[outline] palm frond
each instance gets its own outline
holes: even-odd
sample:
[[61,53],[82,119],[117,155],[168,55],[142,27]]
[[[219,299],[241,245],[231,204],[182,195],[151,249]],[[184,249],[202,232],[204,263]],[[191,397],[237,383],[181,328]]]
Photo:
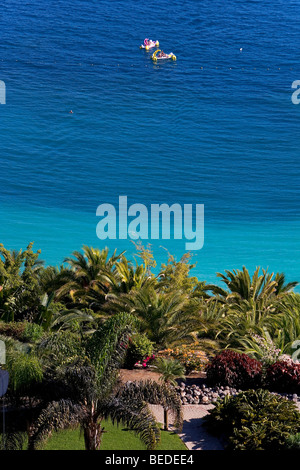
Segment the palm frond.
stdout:
[[111,418],[112,422],[117,424],[121,423],[135,432],[146,446],[148,450],[154,450],[160,439],[160,429],[154,417],[144,400],[142,400],[140,396],[136,396],[134,401],[129,401],[121,394],[118,396],[113,398],[110,402],[106,403],[101,414],[105,418]]
[[125,386],[120,389],[118,396],[129,403],[134,403],[135,400],[145,401],[150,404],[160,405],[164,408],[173,412],[175,418],[174,422],[174,426],[180,430],[182,428],[183,420],[182,407],[180,398],[175,389],[164,384],[160,384],[153,381],[150,380],[142,382],[134,382],[125,384]]
[[34,424],[33,428],[32,428],[28,443],[28,450],[34,450],[40,447],[51,435],[53,431],[64,429],[76,428],[81,420],[85,410],[80,406],[70,400],[59,400],[61,401],[51,403],[43,410]]

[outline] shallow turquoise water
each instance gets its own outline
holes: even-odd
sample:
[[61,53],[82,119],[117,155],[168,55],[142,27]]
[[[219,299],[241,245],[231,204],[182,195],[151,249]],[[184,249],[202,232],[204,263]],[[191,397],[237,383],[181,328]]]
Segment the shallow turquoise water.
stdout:
[[[252,270],[258,265],[277,271],[285,271],[289,280],[300,279],[299,227],[299,133],[300,107],[291,103],[291,83],[300,78],[299,53],[299,1],[210,1],[156,2],[155,7],[136,1],[49,1],[46,5],[36,0],[28,3],[16,0],[5,2],[0,15],[0,79],[6,82],[7,104],[0,107],[0,240],[11,248],[22,248],[33,239],[47,263],[59,264],[73,250],[85,244],[116,247],[133,251],[131,241],[100,241],[96,236],[96,207],[103,202],[117,204],[119,195],[127,195],[130,203],[205,204],[205,247],[194,255],[198,263],[195,272],[202,279],[215,280],[215,272],[246,266]],[[163,50],[176,53],[178,61],[153,65],[148,53],[138,48],[145,36],[159,39]],[[178,257],[184,253],[184,240],[153,241],[154,252],[160,262],[166,259],[165,247]]]

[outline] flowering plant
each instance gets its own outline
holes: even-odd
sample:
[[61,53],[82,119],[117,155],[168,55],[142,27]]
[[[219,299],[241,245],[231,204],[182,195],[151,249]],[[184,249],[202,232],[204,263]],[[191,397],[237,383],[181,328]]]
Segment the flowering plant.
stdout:
[[198,345],[199,344],[195,343],[191,345],[183,345],[176,347],[173,349],[169,348],[159,352],[159,356],[170,357],[177,359],[185,368],[187,374],[193,371],[204,371],[205,367],[208,362],[208,359],[205,353],[201,350],[197,349]]
[[147,368],[150,364],[155,358],[155,356],[154,354],[150,356],[148,356],[141,361],[139,361],[135,363],[135,367],[142,366],[143,368]]
[[141,334],[137,333],[130,338],[129,342],[125,364],[126,368],[130,369],[139,364],[145,364],[145,368],[153,355],[153,343],[149,340],[145,334]]
[[265,336],[253,335],[253,338],[256,343],[257,347],[253,349],[255,349],[256,354],[263,365],[267,365],[275,363],[279,358],[281,354],[281,349],[277,348],[269,334],[265,331]]

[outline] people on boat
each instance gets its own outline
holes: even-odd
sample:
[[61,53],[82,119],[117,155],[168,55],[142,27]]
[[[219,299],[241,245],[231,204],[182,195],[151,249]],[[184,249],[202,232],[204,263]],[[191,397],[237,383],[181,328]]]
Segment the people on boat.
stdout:
[[158,53],[157,56],[158,57],[163,58],[161,57],[166,57],[169,56],[165,53],[164,52],[164,51],[162,51]]

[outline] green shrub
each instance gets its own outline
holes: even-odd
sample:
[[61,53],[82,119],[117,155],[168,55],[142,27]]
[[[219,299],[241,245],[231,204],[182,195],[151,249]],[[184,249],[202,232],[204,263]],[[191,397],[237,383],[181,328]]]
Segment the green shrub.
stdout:
[[11,322],[5,323],[7,322],[0,321],[0,335],[11,337],[20,341],[22,341],[26,325],[25,322]]
[[30,354],[22,353],[15,351],[7,354],[7,360],[6,367],[9,372],[10,376],[10,387],[14,390],[21,390],[25,391],[32,383],[39,382],[42,380],[43,376],[42,366],[39,360],[36,356]]
[[300,433],[297,433],[297,434],[289,436],[286,441],[286,448],[289,450],[300,450]]
[[24,331],[22,336],[25,342],[32,342],[34,343],[42,337],[44,333],[44,329],[40,325],[33,323],[28,323],[25,323],[25,326]]
[[24,321],[22,322],[10,322],[6,323],[4,322],[0,322],[0,334],[17,340],[23,342],[35,342],[41,338],[44,331],[42,327],[35,323]]
[[290,435],[300,431],[300,416],[296,404],[266,390],[259,389],[255,391],[251,390],[241,393],[234,397],[226,397],[223,401],[217,402],[215,407],[206,418],[206,425],[209,431],[215,434],[223,436],[228,444],[228,449],[235,450],[278,450],[286,448],[286,441]]
[[129,368],[133,368],[136,363],[152,356],[153,352],[153,344],[148,338],[145,334],[141,334],[137,333],[130,338],[126,356],[125,367],[131,369]]

